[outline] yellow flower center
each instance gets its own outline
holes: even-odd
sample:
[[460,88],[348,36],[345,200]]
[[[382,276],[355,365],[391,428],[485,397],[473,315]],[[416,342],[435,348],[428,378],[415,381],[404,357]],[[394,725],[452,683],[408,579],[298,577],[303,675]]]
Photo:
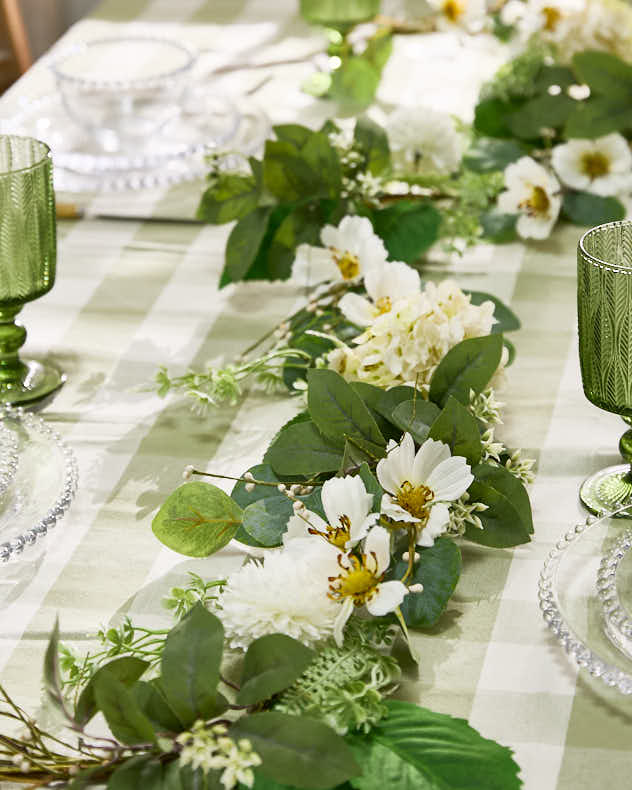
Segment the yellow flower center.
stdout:
[[392,302],[389,296],[384,296],[379,298],[376,302],[376,308],[379,315],[381,315],[390,312],[392,308]]
[[421,521],[420,527],[423,528],[426,524],[428,520],[430,512],[430,504],[434,498],[434,492],[426,486],[422,485],[414,486],[408,481],[404,481],[397,493],[396,497],[396,501],[402,508]]
[[465,12],[465,3],[454,0],[445,0],[442,9],[443,14],[453,23],[457,21],[460,16]]
[[322,537],[331,544],[341,549],[345,549],[348,541],[351,539],[351,526],[349,516],[343,515],[339,518],[340,524],[339,528],[328,524],[325,531],[320,531],[312,527],[308,528],[308,532],[313,535],[318,535]]
[[558,8],[551,6],[546,6],[542,8],[542,13],[544,17],[544,29],[550,32],[555,31],[558,23],[562,17],[562,15]]
[[527,214],[531,216],[542,214],[546,215],[550,205],[550,200],[544,188],[540,186],[532,186],[532,191],[530,196],[519,204],[519,208],[525,209]]
[[581,171],[590,177],[589,178],[594,179],[607,174],[610,172],[610,161],[608,157],[599,152],[587,152],[581,156]]
[[330,586],[328,596],[332,599],[340,602],[345,598],[352,598],[354,605],[360,607],[372,599],[383,576],[377,576],[377,558],[374,552],[368,555],[364,553],[358,557],[354,555],[347,556],[348,565],[343,564],[342,555],[338,556],[338,562],[343,572],[337,576],[329,577]]
[[344,280],[352,280],[360,274],[360,263],[358,257],[347,250],[343,254],[335,248],[330,248],[333,255],[334,261],[338,267]]

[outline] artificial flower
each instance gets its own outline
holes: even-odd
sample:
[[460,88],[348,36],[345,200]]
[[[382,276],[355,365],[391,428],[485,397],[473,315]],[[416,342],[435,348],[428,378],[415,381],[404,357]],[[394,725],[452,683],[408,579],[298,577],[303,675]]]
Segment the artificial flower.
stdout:
[[380,515],[371,512],[374,495],[367,493],[363,480],[358,476],[332,477],[324,483],[321,490],[321,499],[326,521],[317,514],[307,510],[291,517],[283,540],[286,547],[297,546],[296,541],[300,539],[302,549],[306,548],[303,541],[307,540],[310,545],[314,543],[314,536],[322,538],[335,550],[335,554],[350,549],[365,537]]
[[632,184],[632,154],[625,138],[616,132],[594,139],[574,139],[553,148],[552,155],[552,165],[562,182],[572,188],[590,192],[603,196],[616,195],[628,190]]
[[230,790],[240,784],[250,787],[254,785],[254,773],[252,769],[262,764],[261,758],[253,749],[251,742],[247,739],[240,739],[237,743],[229,736],[227,727],[221,724],[208,726],[204,720],[197,720],[190,729],[177,736],[176,742],[182,746],[178,762],[183,766],[190,765],[193,772],[200,768],[206,776],[211,770],[222,771],[220,781],[225,790]]
[[444,503],[456,500],[465,492],[474,479],[466,459],[461,456],[452,456],[448,445],[428,438],[416,452],[411,434],[405,433],[399,445],[392,440],[387,447],[387,456],[379,461],[377,467],[377,477],[385,493],[382,499],[382,513],[396,522],[414,523],[418,529],[417,544],[423,546],[433,546],[435,538],[444,532],[449,520],[449,509]]
[[369,613],[375,616],[382,616],[398,608],[408,591],[407,587],[400,581],[383,581],[383,577],[390,564],[390,539],[388,531],[384,527],[376,526],[367,535],[362,554],[338,555],[339,573],[330,577],[330,598],[341,604],[335,626],[334,637],[338,645],[342,644],[344,627],[355,607],[366,606]]
[[383,264],[387,259],[387,253],[381,238],[374,233],[372,223],[365,217],[345,216],[337,227],[326,225],[321,232],[322,247],[303,244],[298,247],[292,270],[292,278],[305,286],[326,281],[353,281],[363,276],[374,267]]
[[543,239],[548,237],[558,217],[561,206],[560,185],[554,175],[530,157],[525,156],[505,168],[505,185],[508,189],[498,197],[498,207],[501,213],[519,214],[516,227],[518,234],[523,238]]
[[346,293],[339,303],[339,309],[351,322],[359,326],[368,326],[378,316],[388,312],[401,300],[420,291],[420,278],[418,272],[406,264],[398,261],[377,266],[368,272],[363,280],[369,299],[354,293]]
[[386,128],[393,161],[398,169],[409,172],[449,174],[458,169],[462,155],[462,142],[451,116],[425,107],[406,108],[402,107],[391,114],[387,121]]
[[392,309],[377,316],[361,335],[355,338],[351,347],[341,344],[327,355],[328,365],[350,381],[362,381],[384,388],[405,384],[416,385],[422,389],[426,389],[434,371],[447,352],[462,340],[489,334],[494,322],[494,304],[488,300],[479,305],[472,305],[470,296],[465,294],[453,280],[445,280],[438,285],[427,283],[422,292],[417,291],[393,304]]
[[232,647],[244,649],[254,640],[266,634],[283,633],[309,645],[318,643],[332,636],[339,607],[328,595],[328,577],[337,572],[337,553],[322,550],[326,542],[313,540],[314,548],[302,556],[285,550],[266,553],[263,559],[249,562],[229,576],[220,600],[221,614],[227,637]]
[[451,31],[458,27],[472,33],[478,32],[483,28],[486,18],[487,9],[485,0],[428,0],[430,7],[435,11],[437,28],[442,31]]
[[567,35],[569,24],[572,24],[573,18],[582,13],[586,6],[586,0],[525,0],[509,0],[501,10],[500,18],[503,24],[517,26],[520,38],[525,42],[532,34],[537,33],[550,40],[559,41]]

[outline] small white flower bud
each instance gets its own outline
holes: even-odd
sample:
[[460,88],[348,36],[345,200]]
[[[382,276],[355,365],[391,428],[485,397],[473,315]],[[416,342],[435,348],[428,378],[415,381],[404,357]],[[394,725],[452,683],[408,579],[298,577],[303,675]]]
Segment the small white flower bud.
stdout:
[[248,472],[244,473],[243,478],[248,481],[254,481],[254,477],[252,473],[250,471],[246,471]]
[[19,769],[22,773],[26,773],[31,769],[31,765],[29,761],[25,758],[19,763]]
[[410,558],[410,555],[408,551],[407,551],[402,554],[402,559],[407,562]]
[[281,493],[287,493],[287,488],[284,483],[279,483],[277,486],[277,490]]
[[245,484],[245,490],[249,493],[255,490],[255,483],[251,482]]
[[23,754],[15,753],[11,759],[12,763],[17,766],[21,764],[22,760],[24,759],[22,755]]
[[186,481],[190,480],[193,475],[195,469],[193,465],[187,465],[183,471],[182,475],[182,479]]
[[304,494],[308,495],[312,493],[314,489],[314,487],[312,486],[304,486],[304,489],[303,487]]
[[295,513],[299,513],[301,511],[305,509],[305,505],[300,501],[295,501],[293,504],[293,509]]
[[420,583],[416,583],[409,586],[408,588],[408,592],[417,594],[423,592],[423,585]]
[[332,330],[332,325],[329,323],[327,323],[323,325],[323,330],[327,332]]
[[68,769],[68,774],[71,776],[77,776],[80,770],[78,766],[76,765],[71,765]]
[[316,311],[316,316],[318,317],[322,317],[320,316],[324,315],[324,311],[322,308],[318,308]]
[[306,309],[307,312],[313,313],[317,311],[317,304],[314,302],[310,302],[305,309]]
[[299,495],[302,491],[302,486],[299,484],[292,484],[290,488],[290,493],[294,495]]

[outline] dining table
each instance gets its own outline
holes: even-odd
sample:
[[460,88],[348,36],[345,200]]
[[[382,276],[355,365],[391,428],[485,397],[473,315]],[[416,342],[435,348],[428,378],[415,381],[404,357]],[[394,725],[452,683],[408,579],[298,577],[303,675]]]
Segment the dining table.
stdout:
[[[218,579],[243,563],[244,553],[235,542],[208,559],[186,559],[162,545],[151,531],[152,518],[189,466],[235,476],[259,461],[278,428],[299,410],[299,399],[253,389],[242,399],[197,412],[186,397],[157,394],[154,377],[162,365],[174,375],[221,360],[226,363],[304,302],[304,293],[292,282],[249,281],[218,288],[230,225],[209,225],[193,219],[206,182],[200,178],[123,190],[57,191],[57,202],[77,206],[77,217],[58,220],[57,278],[52,291],[23,308],[27,355],[52,361],[66,373],[67,383],[37,412],[73,450],[79,466],[78,490],[69,511],[46,537],[0,567],[0,679],[21,705],[34,715],[52,716],[42,693],[42,661],[56,617],[62,642],[80,654],[95,647],[97,629],[126,617],[153,624],[172,622],[162,600],[171,587],[185,583],[188,571]],[[582,480],[597,469],[617,462],[621,419],[591,405],[583,395],[579,367],[576,310],[576,246],[583,229],[562,222],[547,240],[477,245],[461,255],[433,250],[422,267],[425,280],[455,279],[461,287],[491,293],[509,305],[522,323],[512,337],[517,352],[500,399],[506,404],[498,433],[506,444],[536,459],[536,477],[529,489],[536,531],[531,542],[513,549],[491,549],[462,541],[463,571],[455,593],[437,626],[410,636],[421,660],[408,666],[396,696],[469,721],[473,728],[513,749],[526,790],[581,790],[630,787],[632,697],[612,692],[570,661],[544,623],[538,603],[538,579],[545,559],[562,534],[587,517],[577,495]],[[254,109],[271,124],[292,122],[316,127],[345,108],[300,90],[327,45],[322,31],[301,19],[295,0],[103,0],[0,98],[0,124],[57,89],[49,64],[65,46],[110,36],[152,35],[185,41],[200,52],[196,80],[209,92],[227,90],[238,107]],[[395,37],[393,55],[386,66],[373,111],[387,114],[395,105],[429,106],[470,120],[478,91],[508,55],[492,36],[428,33]],[[217,483],[230,491],[230,480]]]

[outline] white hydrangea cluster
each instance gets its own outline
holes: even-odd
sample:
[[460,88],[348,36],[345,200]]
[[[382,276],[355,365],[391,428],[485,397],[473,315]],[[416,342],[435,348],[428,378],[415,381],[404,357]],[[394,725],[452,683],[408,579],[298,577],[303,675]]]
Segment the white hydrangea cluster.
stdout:
[[[416,385],[422,389],[428,386],[433,372],[446,353],[454,346],[463,340],[490,334],[494,320],[494,305],[490,300],[474,306],[469,298],[453,280],[445,280],[439,284],[427,283],[422,291],[413,292],[391,304],[388,310],[377,315],[362,334],[355,338],[352,346],[342,345],[331,351],[328,357],[328,365],[349,380],[362,381],[384,388],[405,384]],[[344,313],[344,303],[340,306]]]

